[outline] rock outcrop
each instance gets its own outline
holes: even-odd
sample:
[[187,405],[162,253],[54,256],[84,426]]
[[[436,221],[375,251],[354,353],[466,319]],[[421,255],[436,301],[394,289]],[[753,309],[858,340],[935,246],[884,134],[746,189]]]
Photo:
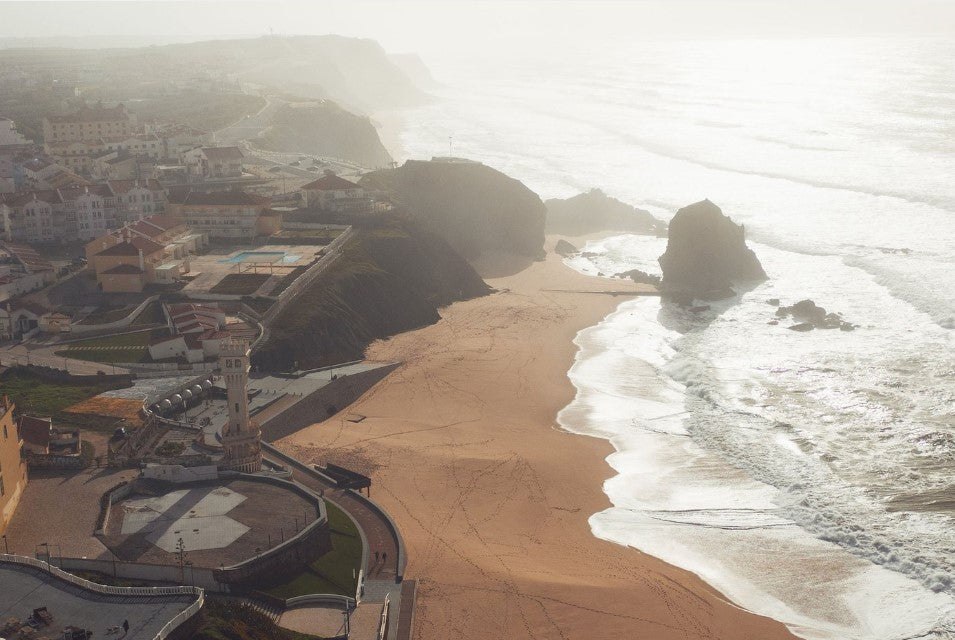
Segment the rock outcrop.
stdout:
[[257,146],[270,150],[312,154],[346,159],[367,167],[387,166],[393,160],[383,145],[374,126],[368,118],[346,111],[330,100],[325,100],[302,106],[282,105],[273,116],[269,127],[256,142]]
[[661,282],[660,276],[654,275],[637,269],[633,269],[628,271],[615,274],[615,277],[622,278],[629,278],[634,282],[640,284],[650,284],[655,286],[659,286]]
[[775,315],[780,318],[791,317],[798,322],[788,328],[795,331],[809,331],[813,329],[839,329],[843,331],[853,331],[857,326],[844,320],[840,313],[827,312],[826,308],[816,305],[811,299],[804,299],[790,306],[782,306],[778,308]]
[[464,161],[409,161],[397,168],[375,171],[362,177],[360,185],[389,194],[400,212],[429,230],[443,237],[466,259],[476,259],[486,252],[502,252],[536,259],[543,258],[545,208],[539,197],[519,181],[480,163]]
[[294,367],[307,368],[322,366],[361,358],[366,347],[374,340],[437,322],[440,318],[438,309],[453,302],[485,295],[491,290],[470,265],[441,238],[407,221],[382,228],[359,229],[356,236],[343,247],[341,256],[298,295],[268,326],[268,338],[253,351],[253,364],[264,371],[284,371]]
[[578,253],[579,251],[573,244],[563,239],[559,239],[555,245],[554,252],[559,255],[566,257]]
[[658,259],[664,276],[661,285],[664,294],[676,299],[698,298],[705,299],[720,299],[735,295],[731,286],[734,282],[765,280],[767,276],[754,252],[746,246],[744,228],[734,223],[714,204],[707,199],[680,209],[669,224],[667,251]]
[[642,234],[662,235],[666,230],[667,224],[653,217],[649,212],[635,208],[607,195],[599,189],[592,190],[567,199],[550,199],[545,202],[547,213],[546,229],[548,233],[557,233],[569,235],[578,235],[606,230],[623,231]]

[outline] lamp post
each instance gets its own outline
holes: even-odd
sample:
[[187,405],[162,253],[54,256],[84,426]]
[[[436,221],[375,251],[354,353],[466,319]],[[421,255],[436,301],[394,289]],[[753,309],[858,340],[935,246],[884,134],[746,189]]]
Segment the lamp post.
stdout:
[[5,554],[9,555],[9,549],[7,537],[5,534],[2,537],[4,544]]

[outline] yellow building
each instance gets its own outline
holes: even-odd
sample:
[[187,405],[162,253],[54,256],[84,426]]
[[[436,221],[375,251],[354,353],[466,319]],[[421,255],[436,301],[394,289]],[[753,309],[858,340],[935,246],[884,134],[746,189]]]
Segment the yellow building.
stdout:
[[135,123],[123,104],[112,108],[105,108],[101,106],[85,106],[77,111],[66,115],[45,117],[43,121],[44,142],[48,144],[83,141],[107,137],[128,137],[134,133]]
[[27,466],[21,455],[23,442],[19,435],[13,416],[15,406],[5,395],[0,402],[0,535],[4,534],[9,523],[15,512],[27,483]]

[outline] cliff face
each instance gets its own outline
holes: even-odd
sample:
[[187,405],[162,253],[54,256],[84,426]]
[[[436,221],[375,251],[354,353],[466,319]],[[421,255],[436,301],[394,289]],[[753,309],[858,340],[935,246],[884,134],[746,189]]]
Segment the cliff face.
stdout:
[[341,158],[353,161],[367,167],[385,166],[393,161],[380,141],[377,131],[368,118],[348,112],[333,102],[326,100],[301,106],[284,105],[277,110],[272,119],[271,125],[256,142],[257,146],[271,150],[304,153]]
[[241,80],[267,85],[310,98],[331,98],[353,110],[368,112],[378,109],[403,107],[421,103],[426,97],[390,59],[380,44],[373,40],[330,35],[316,36],[267,37],[238,40],[223,40],[162,47],[156,50],[169,56],[183,55],[184,59],[215,59],[228,71]]
[[547,213],[546,228],[548,232],[569,235],[579,235],[607,230],[622,231],[643,234],[663,234],[666,230],[666,224],[652,216],[649,212],[635,208],[607,195],[599,189],[592,190],[567,199],[550,199],[545,202]]
[[662,290],[669,294],[702,298],[728,297],[734,294],[729,286],[735,281],[758,280],[767,279],[766,274],[754,252],[746,246],[743,227],[734,223],[714,204],[707,199],[680,209],[669,224],[667,251],[658,259],[663,272]]
[[374,340],[437,322],[440,318],[437,309],[452,302],[488,294],[490,290],[473,269],[440,238],[411,224],[403,223],[385,228],[359,230],[356,237],[343,249],[343,255],[290,304],[270,325],[270,337],[252,353],[253,363],[262,369],[271,371],[322,366],[361,358],[366,347]]
[[543,256],[545,209],[539,197],[520,182],[482,164],[475,163],[429,162],[409,160],[399,168],[377,171],[362,177],[361,185],[390,193],[397,205],[409,216],[427,229],[443,237],[465,258],[474,259],[489,251],[498,251],[534,258]]

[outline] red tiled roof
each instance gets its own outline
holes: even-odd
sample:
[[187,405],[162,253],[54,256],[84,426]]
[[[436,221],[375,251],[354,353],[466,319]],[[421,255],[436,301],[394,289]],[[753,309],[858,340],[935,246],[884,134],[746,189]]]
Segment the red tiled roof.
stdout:
[[22,264],[26,270],[32,273],[37,271],[52,270],[53,266],[50,262],[41,256],[38,252],[28,245],[21,245],[10,243],[4,243],[3,248]]
[[12,207],[27,205],[35,199],[50,204],[58,204],[63,201],[56,190],[43,190],[41,191],[31,191],[11,194],[6,198],[5,204]]
[[158,181],[152,178],[145,180],[109,180],[107,183],[115,194],[123,194],[136,187],[141,186],[151,191],[161,191],[162,187]]
[[135,266],[127,264],[121,264],[101,272],[104,274],[128,275],[137,274],[142,274],[143,270]]
[[320,178],[301,187],[301,190],[317,190],[321,191],[336,190],[347,190],[360,188],[358,185],[336,175],[332,174],[328,174]]
[[240,149],[234,146],[228,147],[205,147],[201,148],[202,153],[211,161],[221,162],[236,161],[241,161],[244,157]]
[[88,193],[102,197],[109,197],[114,195],[107,183],[101,183],[84,186],[77,185],[59,189],[57,190],[61,198],[65,201],[71,201]]
[[147,238],[137,236],[124,241],[95,254],[98,256],[131,256],[138,255],[140,250],[146,255],[150,255],[158,252],[164,250],[164,246]]
[[20,437],[25,441],[31,444],[44,448],[48,447],[51,437],[52,422],[50,418],[43,418],[25,415],[21,415],[18,428]]

